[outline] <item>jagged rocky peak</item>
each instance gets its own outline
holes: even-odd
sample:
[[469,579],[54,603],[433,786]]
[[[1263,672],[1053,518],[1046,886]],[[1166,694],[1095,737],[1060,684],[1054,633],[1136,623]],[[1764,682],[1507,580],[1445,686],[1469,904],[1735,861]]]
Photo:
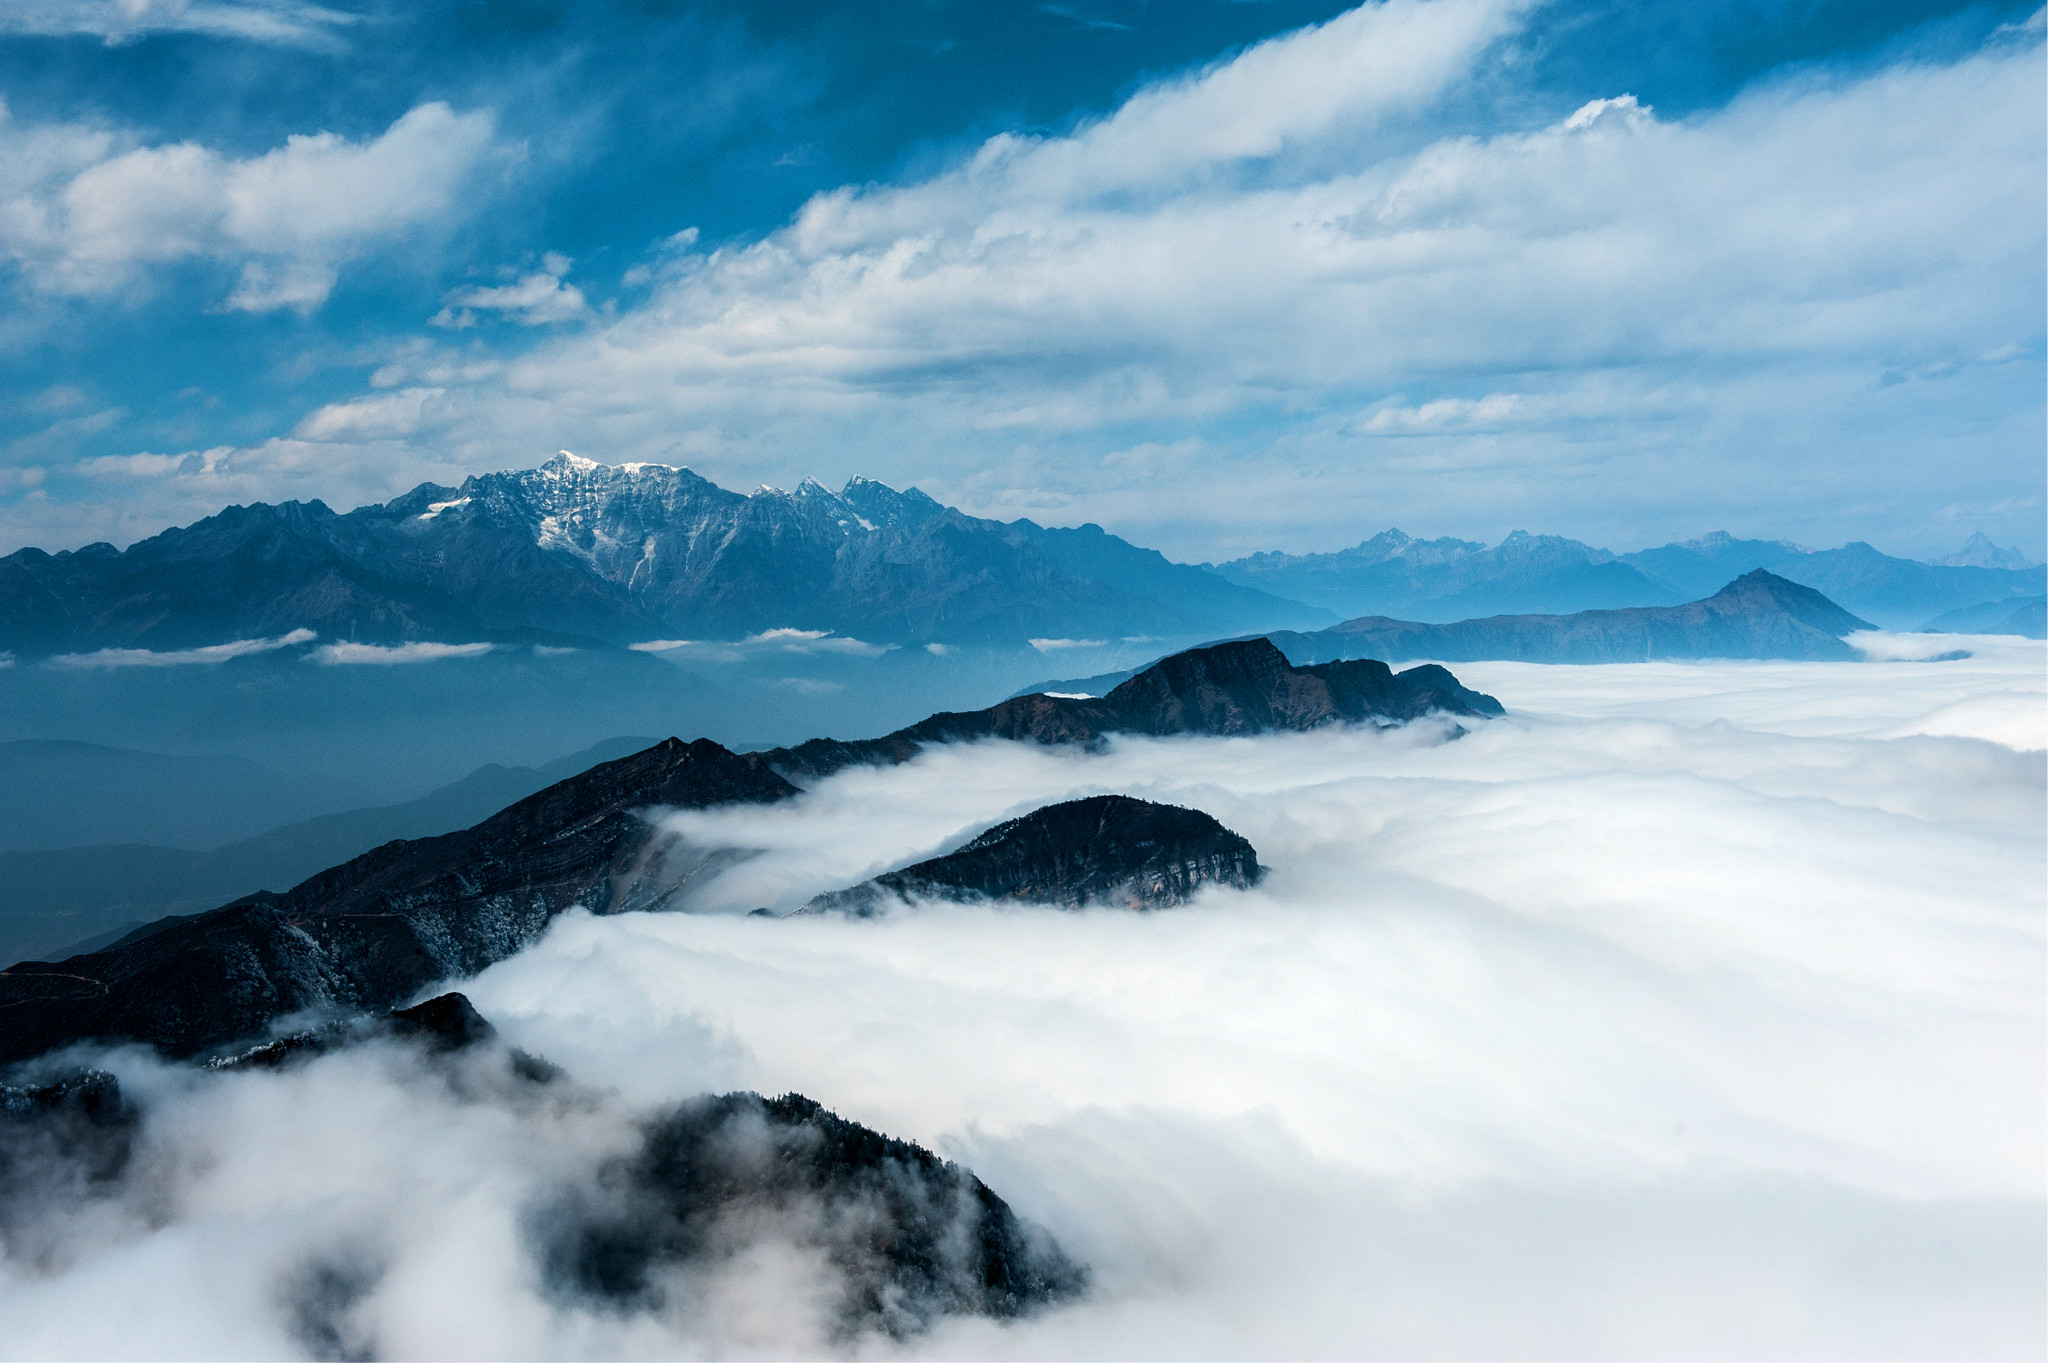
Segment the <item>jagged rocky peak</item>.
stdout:
[[803,912],[842,912],[864,917],[912,900],[939,899],[967,902],[1024,902],[1076,909],[1091,905],[1143,910],[1183,905],[1208,884],[1250,889],[1264,873],[1252,844],[1204,812],[1115,794],[1056,803],[989,829],[957,851],[812,900]]

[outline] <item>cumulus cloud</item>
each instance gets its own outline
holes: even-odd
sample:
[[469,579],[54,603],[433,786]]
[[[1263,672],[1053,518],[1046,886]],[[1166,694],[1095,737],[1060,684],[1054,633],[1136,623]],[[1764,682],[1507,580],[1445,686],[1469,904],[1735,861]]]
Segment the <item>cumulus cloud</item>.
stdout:
[[102,37],[110,46],[130,42],[153,33],[185,32],[282,45],[323,47],[335,44],[337,32],[361,21],[357,15],[300,0],[13,0],[0,11],[0,31],[49,36],[86,35]]
[[476,325],[478,313],[493,313],[522,325],[535,326],[579,320],[592,314],[580,289],[564,281],[572,262],[566,257],[550,251],[543,259],[543,269],[523,276],[511,284],[455,290],[446,297],[444,307],[428,321],[434,326],[460,330]]
[[338,642],[325,645],[309,654],[309,661],[322,665],[397,665],[480,656],[493,650],[497,645],[487,642],[456,644],[426,641],[416,641],[394,645],[384,645],[347,642]]
[[418,105],[376,138],[357,143],[328,132],[291,136],[282,148],[239,160],[193,142],[129,147],[113,132],[72,127],[26,128],[0,121],[0,249],[19,263],[35,286],[47,292],[105,297],[132,287],[148,269],[183,261],[208,260],[239,272],[221,306],[240,311],[311,310],[327,300],[343,265],[376,249],[443,225],[465,210],[464,192],[499,150],[490,112],[459,113],[439,102]]
[[181,650],[156,651],[131,648],[110,648],[88,653],[55,655],[47,660],[48,665],[61,668],[82,669],[216,665],[237,657],[275,651],[310,642],[318,637],[314,631],[301,628],[276,637],[235,640],[226,643]]
[[[294,1353],[292,1283],[319,1264],[362,1267],[330,1317],[391,1355],[506,1352],[583,1356],[831,1352],[807,1311],[817,1268],[776,1252],[740,1257],[682,1313],[594,1312],[548,1293],[531,1257],[532,1209],[626,1145],[647,1107],[706,1090],[795,1088],[867,1124],[958,1157],[1093,1268],[1089,1298],[1022,1323],[959,1323],[902,1344],[864,1340],[857,1351],[939,1357],[1274,1356],[1409,1357],[2038,1357],[2044,1342],[2044,777],[2041,757],[1974,736],[1897,735],[1959,699],[2048,691],[2044,646],[2009,639],[1957,663],[1461,665],[1460,676],[1504,696],[1511,714],[1452,740],[1443,725],[1232,740],[1119,740],[1099,755],[994,743],[945,749],[898,768],[844,772],[789,806],[667,814],[663,827],[700,848],[750,851],[693,891],[695,913],[563,918],[545,940],[464,987],[511,1039],[600,1087],[572,1102],[508,1104],[479,1077],[450,1083],[387,1051],[346,1053],[290,1073],[204,1078],[116,1056],[125,1083],[154,1103],[146,1166],[112,1192],[43,1207],[0,1271],[7,1354]],[[1037,803],[1110,789],[1201,807],[1250,838],[1272,871],[1262,886],[1151,914],[928,906],[869,921],[745,917],[919,858]]]
[[[467,350],[418,346],[385,365],[361,412],[307,425],[337,462],[502,457],[506,443],[592,445],[605,459],[678,458],[731,485],[815,472],[908,480],[972,510],[1096,520],[1189,559],[1273,546],[1326,548],[1388,520],[1491,538],[1539,513],[1559,529],[1632,547],[1649,524],[1726,522],[1822,542],[1922,531],[1929,502],[2040,507],[2036,444],[2041,320],[2012,281],[2042,276],[2042,72],[2034,29],[1957,59],[1765,83],[1719,109],[1667,119],[1625,91],[1532,121],[1528,101],[1460,102],[1476,83],[1513,88],[1501,39],[1525,19],[1517,5],[1389,0],[1136,91],[1118,110],[1059,137],[997,136],[954,167],[916,182],[846,187],[820,195],[764,240],[709,248],[686,233],[648,272],[646,301],[489,366]],[[498,314],[534,324],[582,313],[560,271],[451,295],[444,323]],[[1436,138],[1425,129],[1468,105],[1492,121]],[[1780,498],[1765,512],[1745,492],[1767,476]],[[1892,370],[1935,377],[1881,389]]]

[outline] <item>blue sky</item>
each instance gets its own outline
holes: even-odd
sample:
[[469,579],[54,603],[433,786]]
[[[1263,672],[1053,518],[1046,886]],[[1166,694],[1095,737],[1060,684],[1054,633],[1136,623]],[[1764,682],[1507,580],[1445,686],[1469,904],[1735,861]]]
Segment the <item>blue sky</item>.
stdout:
[[1976,530],[2044,554],[2043,19],[2027,4],[1397,0],[1358,9],[1315,3],[308,4],[290,0],[0,0],[0,549],[131,540],[237,502],[319,497],[341,508],[553,453],[685,463],[729,486],[875,476],[987,514],[1102,524],[1186,559],[1339,547],[1386,527],[1489,539],[1523,527],[1631,549],[1713,529],[1938,556]]

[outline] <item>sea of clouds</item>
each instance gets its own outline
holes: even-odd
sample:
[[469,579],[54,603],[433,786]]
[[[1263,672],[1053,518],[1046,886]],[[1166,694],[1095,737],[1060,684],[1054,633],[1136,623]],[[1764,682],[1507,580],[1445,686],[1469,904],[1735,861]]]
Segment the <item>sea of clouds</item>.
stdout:
[[[516,1100],[391,1047],[363,1046],[285,1073],[208,1075],[122,1052],[104,1060],[149,1112],[138,1157],[114,1187],[15,1203],[0,1226],[0,1353],[9,1356],[759,1356],[837,1352],[997,1357],[2039,1357],[2048,1340],[2043,876],[2048,876],[2048,660],[2038,642],[1970,639],[1968,659],[1830,664],[1460,665],[1460,678],[1503,699],[1506,720],[1239,739],[1119,740],[1097,755],[996,743],[935,750],[900,768],[849,770],[788,806],[667,814],[665,826],[699,856],[684,913],[565,917],[540,943],[461,986],[512,1042],[561,1064],[582,1084],[574,1101]],[[1019,1322],[957,1321],[907,1341],[831,1337],[824,1267],[779,1241],[724,1260],[660,1309],[625,1313],[551,1291],[530,1250],[536,1208],[629,1144],[636,1117],[693,1093],[800,1090],[846,1116],[959,1159],[1093,1269],[1085,1299]],[[1251,840],[1272,872],[1261,886],[1154,915],[932,905],[876,920],[747,917],[948,849],[999,819],[1057,799],[1108,790],[1202,808]]]

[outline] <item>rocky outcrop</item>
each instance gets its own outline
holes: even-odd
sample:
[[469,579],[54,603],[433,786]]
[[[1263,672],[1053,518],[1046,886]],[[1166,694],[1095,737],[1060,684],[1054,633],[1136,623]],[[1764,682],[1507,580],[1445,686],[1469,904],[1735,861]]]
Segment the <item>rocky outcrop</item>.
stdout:
[[470,829],[434,838],[392,842],[313,877],[283,894],[265,893],[135,934],[110,949],[57,962],[23,962],[0,972],[0,1062],[22,1059],[70,1042],[89,1039],[141,1041],[173,1055],[190,1055],[254,1033],[276,1018],[304,1009],[377,1010],[391,1007],[438,979],[473,974],[537,938],[554,916],[575,904],[600,912],[659,905],[635,874],[652,832],[639,813],[653,806],[690,807],[779,800],[796,792],[757,756],[734,754],[712,742],[669,740],[638,754],[599,766],[520,801]]
[[[804,1095],[739,1092],[695,1098],[636,1117],[607,1160],[585,1168],[566,1158],[520,1223],[518,1248],[546,1293],[566,1305],[628,1315],[668,1308],[667,1295],[697,1272],[718,1271],[755,1246],[792,1250],[818,1273],[805,1286],[822,1293],[826,1328],[843,1343],[878,1334],[904,1339],[951,1315],[1014,1318],[1080,1295],[1088,1276],[1046,1232],[1024,1221],[970,1170],[837,1115]],[[43,1222],[101,1198],[116,1198],[151,1117],[104,1070],[80,1069],[36,1084],[0,1087],[0,1229],[16,1247],[34,1242]],[[538,1094],[594,1111],[607,1102],[550,1064],[503,1044],[465,996],[453,992],[380,1017],[320,1026],[208,1064],[207,1070],[257,1071],[304,1064],[332,1051],[376,1039],[412,1047],[423,1064],[412,1083],[452,1082],[469,1104],[494,1104],[508,1124],[533,1119]],[[321,1282],[287,1282],[279,1293],[292,1331],[313,1356],[376,1356],[346,1308],[376,1283],[374,1267],[347,1292],[325,1291]]]
[[1256,638],[1195,649],[1161,660],[1099,698],[1070,698],[1041,693],[1011,698],[982,711],[939,714],[879,739],[856,741],[821,739],[763,754],[771,766],[793,780],[815,779],[854,764],[888,765],[908,760],[925,744],[993,738],[1090,745],[1113,733],[1238,735],[1283,730],[1303,731],[1335,723],[1393,724],[1438,712],[1467,718],[1500,715],[1502,708],[1492,697],[1466,689],[1443,667],[1423,666],[1397,674],[1383,663],[1367,659],[1296,668],[1268,639]]
[[802,912],[843,912],[863,917],[914,899],[947,899],[971,902],[1018,901],[1077,909],[1090,904],[1133,909],[1165,908],[1184,903],[1206,884],[1249,889],[1264,874],[1251,844],[1204,812],[1108,794],[1059,803],[993,827],[953,853],[886,874],[855,887],[818,896]]

